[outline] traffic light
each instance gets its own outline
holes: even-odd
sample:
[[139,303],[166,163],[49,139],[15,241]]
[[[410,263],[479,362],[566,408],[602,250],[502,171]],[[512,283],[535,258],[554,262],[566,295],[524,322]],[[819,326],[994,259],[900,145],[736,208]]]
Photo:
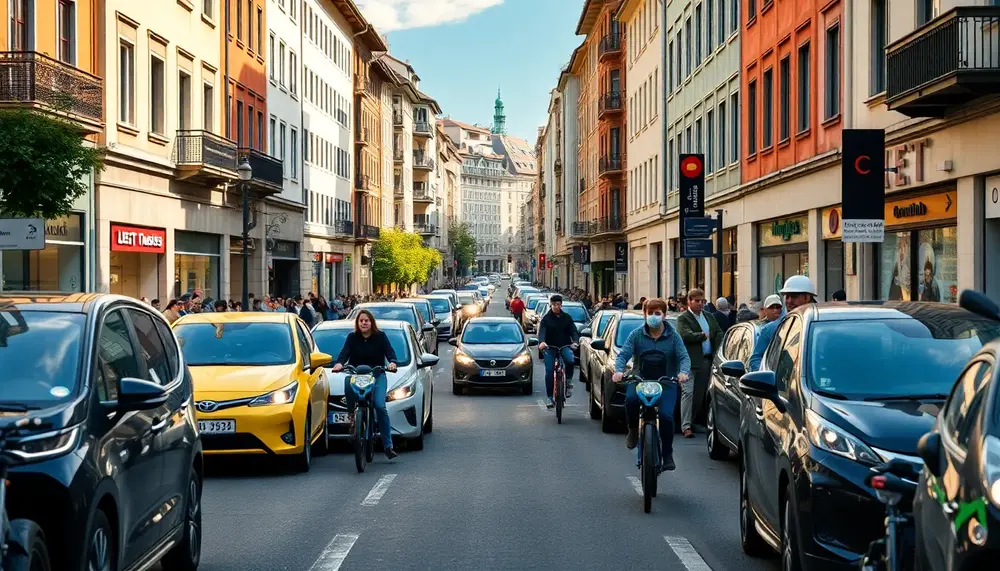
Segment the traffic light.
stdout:
[[512,255],[510,254],[508,254],[507,258],[507,262],[510,263],[512,262]]

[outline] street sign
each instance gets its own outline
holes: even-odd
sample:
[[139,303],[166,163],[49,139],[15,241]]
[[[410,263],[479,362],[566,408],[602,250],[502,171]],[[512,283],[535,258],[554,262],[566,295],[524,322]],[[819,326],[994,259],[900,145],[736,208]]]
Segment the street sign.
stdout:
[[628,268],[628,242],[617,242],[615,245],[615,259],[614,263],[616,272],[627,272]]
[[704,218],[704,193],[705,179],[703,154],[679,154],[679,193],[680,197],[679,208],[679,223],[682,238],[689,237],[684,233],[686,228],[685,219],[690,218]]
[[590,254],[591,254],[590,245],[581,245],[581,260],[583,264],[589,265],[591,261]]
[[701,217],[697,218],[684,218],[684,231],[683,236],[691,238],[706,238],[712,235],[716,227],[716,220],[710,217]]
[[885,212],[885,134],[883,130],[875,129],[844,129],[842,133],[842,242],[879,243],[884,242]]
[[45,221],[40,218],[0,218],[0,250],[41,250],[45,248]]
[[701,238],[690,238],[682,240],[682,247],[681,258],[708,258],[714,256],[713,240]]

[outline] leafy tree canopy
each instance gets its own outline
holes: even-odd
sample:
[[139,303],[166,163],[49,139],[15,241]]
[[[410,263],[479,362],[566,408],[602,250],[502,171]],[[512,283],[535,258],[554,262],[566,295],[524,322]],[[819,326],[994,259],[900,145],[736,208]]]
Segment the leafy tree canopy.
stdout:
[[432,248],[425,246],[422,239],[419,235],[394,229],[383,229],[380,238],[373,247],[372,271],[374,283],[379,285],[394,284],[405,286],[426,282],[432,270],[440,266],[442,260],[439,252]]
[[477,244],[467,224],[463,222],[456,222],[451,225],[449,232],[449,245],[454,257],[458,263],[457,265],[462,275],[465,275],[467,270],[475,265],[476,259]]

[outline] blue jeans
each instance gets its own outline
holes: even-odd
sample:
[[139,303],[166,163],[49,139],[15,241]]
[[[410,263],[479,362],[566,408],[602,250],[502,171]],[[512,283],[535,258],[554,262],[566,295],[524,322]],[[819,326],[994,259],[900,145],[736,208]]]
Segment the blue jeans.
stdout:
[[[554,384],[555,352],[547,347],[543,352],[545,371],[545,379],[546,393],[549,398],[553,398]],[[566,382],[568,386],[572,378],[574,363],[574,355],[571,347],[564,347],[560,352],[562,357],[565,373]]]
[[[387,378],[385,373],[379,373],[376,377],[372,395],[375,408],[375,415],[382,441],[384,449],[392,448],[392,443],[391,422],[388,414],[386,405],[387,391]],[[356,406],[357,396],[354,392],[353,388],[348,385],[344,387],[348,410],[353,412]]]
[[[671,382],[661,383],[663,391],[658,404],[658,413],[660,425],[659,434],[663,458],[671,458],[674,433],[673,425],[674,421],[673,415],[678,393],[678,385]],[[628,383],[627,388],[625,407],[627,424],[630,430],[638,430],[640,410],[640,400],[636,391],[636,383]]]

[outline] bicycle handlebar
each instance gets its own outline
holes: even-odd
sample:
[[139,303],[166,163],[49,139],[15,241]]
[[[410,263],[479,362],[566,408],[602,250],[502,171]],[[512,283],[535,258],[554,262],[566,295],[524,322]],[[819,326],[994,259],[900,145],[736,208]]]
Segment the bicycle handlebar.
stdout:
[[632,372],[624,375],[618,384],[625,384],[637,382],[669,382],[677,384],[679,381],[678,377],[663,376],[657,379],[644,379]]
[[557,346],[547,345],[545,349],[543,349],[547,351],[550,350],[561,350],[567,348],[572,348],[573,343],[569,345],[559,346]]
[[[341,371],[346,373],[353,374],[357,374],[356,367],[348,365],[344,365]],[[386,372],[386,368],[382,366],[371,367],[371,374],[376,374]]]

